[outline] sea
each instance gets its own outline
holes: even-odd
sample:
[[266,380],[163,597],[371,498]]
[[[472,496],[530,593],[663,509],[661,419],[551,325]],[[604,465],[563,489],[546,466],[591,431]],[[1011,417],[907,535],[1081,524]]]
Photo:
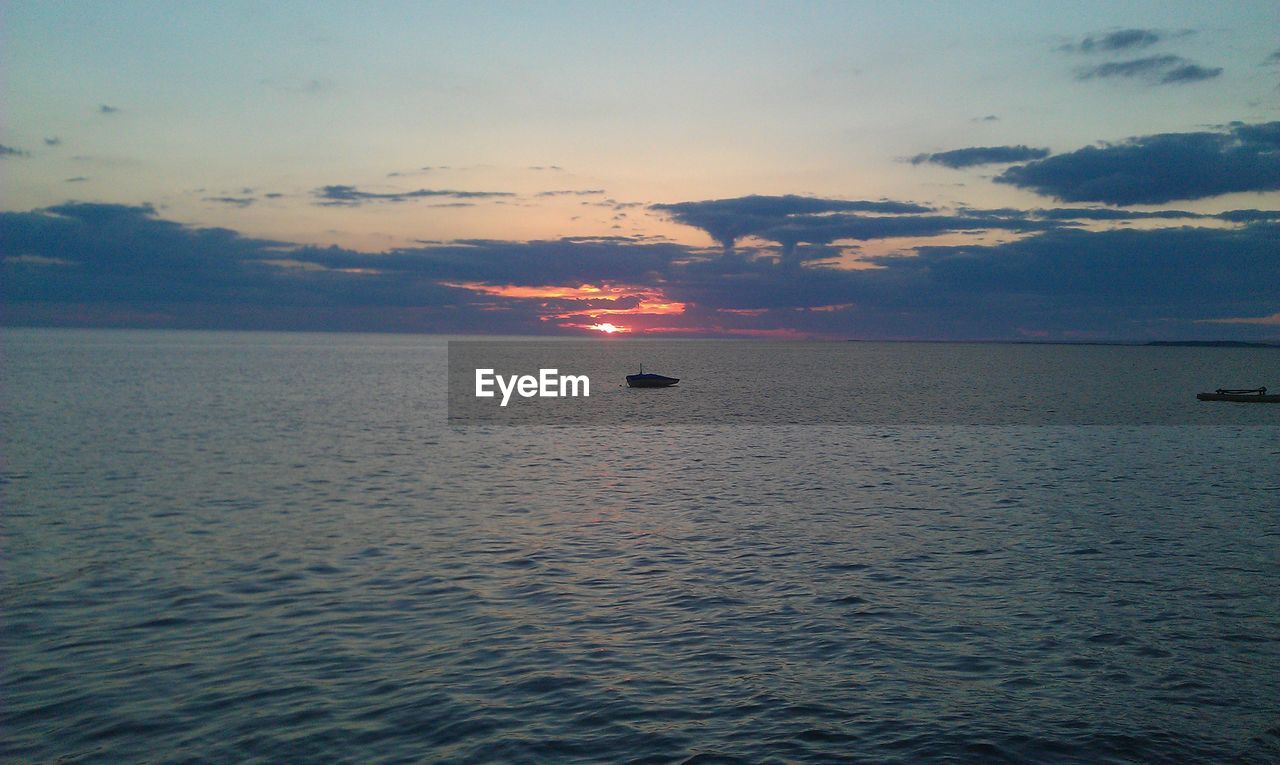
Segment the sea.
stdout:
[[[1257,348],[603,339],[579,344],[409,335],[38,329],[0,330],[0,760],[31,763],[1280,763],[1280,405],[1195,401],[1198,390],[1280,384],[1280,350]],[[463,349],[529,364],[550,353],[560,371],[590,370],[591,397],[513,403],[514,418],[457,406]],[[621,385],[637,365],[682,379],[667,390],[634,390]]]

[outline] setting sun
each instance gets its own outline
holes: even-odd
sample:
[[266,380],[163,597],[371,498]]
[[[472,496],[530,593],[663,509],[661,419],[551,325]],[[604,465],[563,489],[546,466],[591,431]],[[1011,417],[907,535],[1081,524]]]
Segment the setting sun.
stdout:
[[630,331],[629,328],[615,325],[611,323],[600,323],[589,325],[588,329],[594,330],[608,334],[611,334]]

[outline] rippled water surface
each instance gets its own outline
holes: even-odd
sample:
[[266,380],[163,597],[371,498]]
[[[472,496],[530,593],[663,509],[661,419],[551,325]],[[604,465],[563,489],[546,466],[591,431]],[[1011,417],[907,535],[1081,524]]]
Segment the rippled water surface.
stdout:
[[[12,330],[3,332],[3,687],[0,757],[15,762],[823,762],[1277,762],[1280,758],[1280,433],[1275,406],[1226,404],[1223,426],[1046,427],[711,425],[585,427],[448,425],[444,412],[445,340],[431,337]],[[1169,349],[1211,369],[1235,349]]]

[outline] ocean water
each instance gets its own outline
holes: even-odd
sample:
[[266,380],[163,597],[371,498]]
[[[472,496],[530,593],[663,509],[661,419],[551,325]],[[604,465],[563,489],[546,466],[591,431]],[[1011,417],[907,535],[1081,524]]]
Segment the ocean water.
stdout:
[[[15,762],[651,763],[1280,762],[1280,406],[1191,403],[1154,425],[1137,415],[1109,415],[1104,424],[965,424],[965,417],[886,419],[868,424],[705,419],[569,425],[452,424],[447,418],[447,339],[421,336],[5,330],[1,336],[0,759]],[[1086,372],[1126,362],[1209,390],[1248,372],[1280,388],[1280,351],[822,344],[789,347],[886,378],[944,360],[980,380],[1051,367]],[[700,379],[642,400],[615,386],[593,400],[646,410],[697,404]],[[1142,386],[1114,386],[1113,412],[1142,412]],[[716,344],[687,343],[670,351],[718,364]],[[760,407],[789,400],[776,385],[760,394]]]

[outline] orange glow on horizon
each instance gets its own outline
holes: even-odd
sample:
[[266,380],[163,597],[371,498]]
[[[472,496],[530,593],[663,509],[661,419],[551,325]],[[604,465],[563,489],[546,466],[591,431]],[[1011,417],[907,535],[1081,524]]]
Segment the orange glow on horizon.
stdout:
[[[669,300],[660,288],[619,284],[581,284],[577,286],[539,285],[499,285],[476,282],[440,282],[444,286],[463,289],[483,295],[512,300],[539,301],[540,321],[557,321],[562,328],[597,332],[609,335],[635,332],[642,335],[647,329],[632,323],[622,324],[601,320],[605,318],[624,316],[640,319],[652,316],[668,316],[685,314],[687,304]],[[501,301],[486,305],[486,310],[504,310]]]
[[512,298],[537,299],[591,299],[600,297],[603,289],[586,283],[576,287],[550,286],[492,285],[476,282],[440,282],[443,286],[459,288],[494,296]]

